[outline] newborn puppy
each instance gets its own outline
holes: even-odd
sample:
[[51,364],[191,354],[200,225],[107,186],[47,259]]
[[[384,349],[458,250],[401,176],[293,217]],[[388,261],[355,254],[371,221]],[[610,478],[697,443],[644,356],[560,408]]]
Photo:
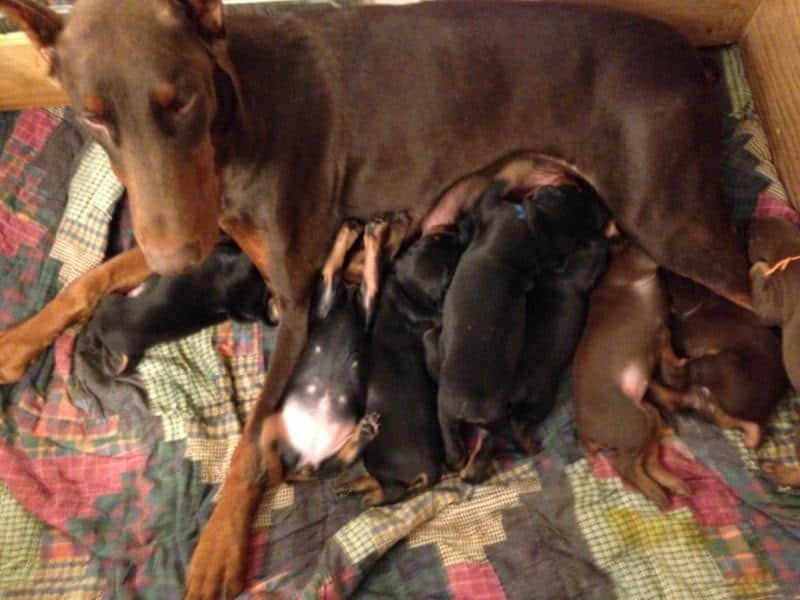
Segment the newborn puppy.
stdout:
[[439,324],[445,292],[466,244],[465,236],[453,225],[419,239],[405,251],[391,268],[382,286],[369,346],[366,411],[381,414],[381,431],[363,452],[363,463],[369,475],[340,486],[338,493],[364,493],[364,503],[371,505],[395,502],[411,492],[435,484],[440,478],[444,461],[443,449],[437,414],[437,387],[426,368],[423,340],[424,333]]
[[277,412],[269,417],[263,429],[273,438],[261,441],[263,446],[276,448],[287,480],[302,480],[314,476],[333,473],[354,462],[379,431],[379,415],[369,413],[359,420],[364,413],[363,399],[364,395],[365,352],[370,318],[377,293],[380,252],[388,234],[388,224],[379,219],[368,224],[364,234],[364,257],[363,280],[361,286],[345,284],[342,275],[348,253],[361,235],[361,226],[353,221],[346,222],[339,231],[332,250],[323,268],[321,285],[311,310],[308,339]]
[[782,353],[785,370],[795,390],[800,392],[800,312],[797,308],[800,295],[800,259],[800,231],[788,221],[775,218],[765,218],[752,220],[748,233],[748,252],[753,265],[750,271],[754,310],[765,325],[782,327]]
[[661,376],[667,385],[687,392],[682,394],[665,390],[657,396],[662,405],[670,410],[692,408],[723,428],[739,428],[745,432],[745,445],[752,448],[760,444],[761,428],[786,390],[787,384],[781,360],[780,340],[772,331],[760,323],[754,314],[738,307],[701,286],[680,276],[669,274],[665,276],[672,308],[671,332],[674,349],[685,360],[677,360],[665,355]]
[[197,268],[178,276],[152,276],[131,295],[116,294],[105,296],[98,305],[82,334],[97,339],[102,350],[103,370],[110,376],[117,375],[134,370],[148,349],[156,344],[183,338],[204,328],[231,319],[242,321],[259,321],[272,326],[276,324],[277,315],[270,308],[270,295],[258,271],[250,260],[233,241],[226,239],[217,245],[211,255]]
[[[754,310],[764,324],[782,327],[782,357],[785,370],[795,391],[800,392],[800,312],[797,308],[797,299],[800,294],[800,233],[796,227],[787,221],[776,218],[760,218],[752,221],[748,231],[748,250],[753,266],[750,271]],[[774,463],[767,463],[762,466],[779,484],[800,487],[800,468]],[[798,453],[800,453],[800,437],[798,437]]]
[[479,200],[473,213],[473,237],[459,263],[445,299],[441,332],[438,344],[438,357],[429,361],[439,373],[438,412],[448,466],[460,468],[467,458],[461,439],[462,430],[478,431],[477,443],[461,473],[463,478],[474,481],[482,478],[491,453],[490,433],[506,423],[508,402],[513,389],[526,332],[527,294],[543,268],[562,268],[566,257],[574,251],[580,239],[596,234],[599,229],[596,213],[586,196],[576,188],[541,187],[534,196],[515,202],[504,193],[504,183],[495,183],[488,188]]
[[667,297],[655,262],[641,249],[630,241],[614,244],[609,269],[591,294],[586,324],[575,354],[572,373],[578,435],[586,452],[593,453],[602,448],[615,450],[614,462],[620,474],[660,507],[667,504],[668,498],[662,486],[676,493],[690,495],[689,486],[665,469],[659,459],[659,447],[664,425],[657,409],[646,401],[654,372],[664,348],[669,342]]
[[596,236],[583,241],[567,259],[563,269],[548,269],[541,274],[534,288],[527,296],[527,313],[524,345],[516,375],[514,388],[509,400],[511,421],[517,443],[529,452],[536,451],[536,444],[528,431],[531,425],[541,423],[553,407],[561,375],[572,359],[585,324],[590,291],[605,271],[608,259],[608,242],[598,231]]

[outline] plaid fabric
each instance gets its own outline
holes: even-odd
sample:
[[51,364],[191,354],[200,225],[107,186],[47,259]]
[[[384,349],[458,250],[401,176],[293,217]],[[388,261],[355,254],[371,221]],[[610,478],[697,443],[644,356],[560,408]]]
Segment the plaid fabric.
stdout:
[[[691,485],[693,498],[675,499],[661,512],[620,480],[606,456],[585,460],[576,444],[569,381],[564,381],[554,413],[539,427],[544,449],[534,457],[509,454],[499,457],[492,479],[476,487],[448,478],[433,489],[396,505],[363,510],[358,498],[336,498],[334,485],[361,472],[357,469],[334,480],[280,487],[264,497],[253,526],[248,577],[251,596],[278,589],[283,597],[316,598],[363,597],[498,599],[503,598],[792,598],[800,587],[800,494],[775,488],[759,469],[762,460],[798,465],[795,444],[800,416],[800,398],[786,398],[768,427],[766,443],[755,453],[743,446],[740,432],[722,432],[688,417],[678,420],[678,436],[664,446],[664,463]],[[247,414],[258,398],[273,335],[260,325],[226,323],[148,352],[136,376],[109,383],[97,375],[95,350],[83,336],[65,332],[19,384],[0,388],[0,596],[23,598],[180,598],[189,555],[211,510]],[[94,145],[85,146],[68,111],[25,111],[0,118],[0,327],[34,313],[69,280],[131,242],[129,214],[105,156]],[[729,108],[724,145],[725,192],[735,217],[742,222],[754,213],[780,215],[800,223],[778,181],[735,47],[716,54],[726,83],[723,101]]]

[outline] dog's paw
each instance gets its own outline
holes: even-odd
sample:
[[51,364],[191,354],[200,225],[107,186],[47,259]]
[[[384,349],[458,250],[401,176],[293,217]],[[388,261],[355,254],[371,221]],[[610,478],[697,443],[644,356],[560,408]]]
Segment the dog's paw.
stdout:
[[219,515],[216,510],[203,530],[198,544],[192,557],[187,576],[185,600],[216,600],[220,598],[234,598],[243,591],[245,579],[247,540],[246,529],[240,530],[235,522],[236,515]]
[[16,382],[22,378],[30,364],[48,344],[36,344],[33,332],[28,332],[24,323],[0,333],[0,384],[8,384]]

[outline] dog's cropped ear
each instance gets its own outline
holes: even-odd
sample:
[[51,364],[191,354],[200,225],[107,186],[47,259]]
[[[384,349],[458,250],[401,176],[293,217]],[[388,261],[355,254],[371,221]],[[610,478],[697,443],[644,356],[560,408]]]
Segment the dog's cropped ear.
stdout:
[[181,5],[184,7],[189,17],[197,26],[202,35],[212,39],[216,39],[225,37],[225,32],[222,0],[179,0]]
[[64,25],[62,17],[49,8],[31,0],[0,0],[0,12],[4,12],[15,25],[25,32],[47,62],[52,75],[55,67],[55,46],[56,40]]

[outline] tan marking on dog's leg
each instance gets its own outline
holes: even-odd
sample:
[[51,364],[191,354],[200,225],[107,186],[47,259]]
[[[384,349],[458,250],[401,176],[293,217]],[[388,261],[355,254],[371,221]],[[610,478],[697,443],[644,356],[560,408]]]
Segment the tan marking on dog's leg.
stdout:
[[0,333],[0,384],[11,383],[21,378],[30,363],[45,349],[69,326],[88,320],[100,300],[109,293],[129,291],[142,283],[152,272],[139,249],[133,249],[104,262],[76,279],[68,285],[36,315]]
[[369,222],[364,233],[365,259],[362,287],[362,298],[366,313],[370,315],[379,290],[380,282],[381,260],[382,251],[389,234],[389,225],[383,218]]
[[381,487],[380,483],[371,475],[364,475],[335,487],[335,493],[340,496],[361,494],[369,492]]
[[411,224],[411,219],[407,212],[393,213],[389,220],[389,232],[387,241],[386,241],[383,253],[384,260],[389,263],[394,261],[402,245],[409,233]]
[[257,229],[239,220],[233,219],[221,219],[219,224],[221,229],[230,236],[253,263],[265,281],[270,281],[271,252],[267,243],[267,238],[263,231]]
[[383,487],[379,485],[378,487],[372,490],[365,493],[362,498],[362,501],[364,505],[369,507],[378,506],[384,503],[385,497]]
[[475,479],[480,474],[475,472],[476,467],[475,464],[484,449],[484,446],[489,438],[489,434],[486,429],[480,428],[478,434],[474,449],[473,450],[468,457],[467,462],[460,471],[459,474],[460,479],[465,480]]
[[408,490],[410,492],[415,491],[419,489],[423,489],[429,487],[429,480],[427,472],[421,472],[409,483]]
[[345,222],[341,227],[338,232],[331,250],[322,269],[322,275],[326,288],[332,288],[334,279],[337,273],[341,271],[344,265],[346,256],[361,234],[363,227],[360,223],[351,220]]
[[[238,443],[216,505],[210,519],[204,527],[198,544],[193,553],[187,576],[187,598],[214,598],[223,592],[234,598],[244,587],[248,555],[247,549],[251,524],[263,492],[263,488],[275,488],[283,479],[283,469],[277,450],[277,441],[284,435],[281,415],[276,413],[269,416],[262,424],[257,444],[246,433]],[[217,588],[221,581],[224,586],[224,591]]]

